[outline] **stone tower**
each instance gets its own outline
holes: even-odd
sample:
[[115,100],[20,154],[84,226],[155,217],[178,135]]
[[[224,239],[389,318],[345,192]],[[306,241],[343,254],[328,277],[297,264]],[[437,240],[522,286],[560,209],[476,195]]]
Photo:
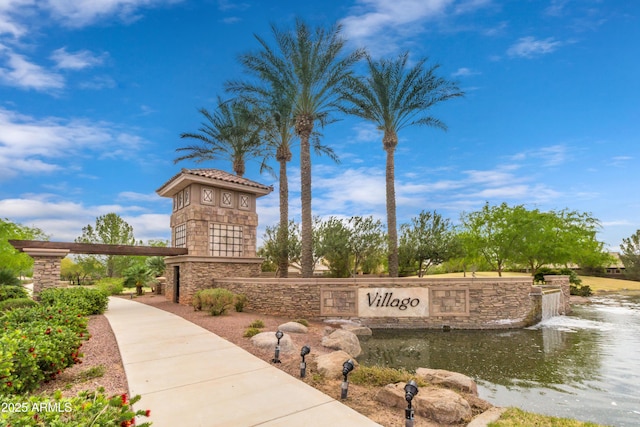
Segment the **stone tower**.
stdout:
[[256,199],[270,193],[274,188],[219,170],[213,169],[183,169],[156,191],[161,197],[171,197],[173,201],[173,209],[171,217],[171,247],[188,249],[188,254],[166,258],[167,271],[166,271],[167,283],[165,293],[167,299],[184,304],[189,304],[196,290],[211,287],[213,278],[232,277],[254,277],[259,275],[262,259],[256,257],[256,248],[258,217],[256,211]]

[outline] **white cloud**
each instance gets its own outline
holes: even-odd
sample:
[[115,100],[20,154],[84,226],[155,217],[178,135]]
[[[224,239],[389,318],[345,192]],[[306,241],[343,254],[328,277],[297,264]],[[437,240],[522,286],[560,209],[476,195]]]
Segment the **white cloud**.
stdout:
[[51,56],[51,59],[56,62],[56,68],[63,69],[80,70],[86,68],[93,67],[102,64],[104,60],[104,55],[98,56],[87,50],[82,50],[74,53],[66,51],[66,47],[54,50]]
[[138,10],[144,8],[148,8],[181,2],[182,0],[77,0],[71,1],[67,0],[46,0],[41,4],[41,8],[50,12],[55,18],[72,27],[82,27],[93,23],[101,19],[116,16],[122,20],[129,22],[139,19]]
[[367,46],[374,56],[384,55],[400,50],[401,44],[408,39],[414,38],[427,30],[427,23],[430,30],[434,27],[433,23],[442,24],[457,15],[468,14],[491,5],[493,0],[357,0],[355,6],[350,9],[350,14],[340,21],[345,37],[359,46]]
[[533,57],[551,53],[563,44],[562,42],[558,41],[551,37],[543,40],[539,40],[531,36],[519,38],[519,40],[507,49],[507,55],[513,57],[533,58]]
[[481,74],[480,72],[472,70],[472,69],[464,67],[461,67],[453,73],[452,74],[453,77],[466,77]]
[[82,89],[95,90],[108,89],[116,87],[117,83],[112,77],[104,75],[106,76],[95,76],[90,80],[79,83],[79,87]]
[[[150,213],[136,206],[106,205],[100,205],[90,206],[67,200],[54,199],[49,195],[26,195],[20,198],[0,200],[0,217],[7,218],[14,222],[24,225],[38,227],[51,237],[51,241],[64,241],[71,242],[82,234],[82,228],[90,224],[94,225],[97,217],[113,212],[121,216],[127,223],[133,227],[136,239],[146,241],[153,239],[170,239],[170,212],[164,213]],[[131,214],[131,212],[142,211],[139,215]]]
[[[400,34],[413,30],[417,30],[416,25],[420,26],[423,22],[443,14],[448,6],[452,4],[454,0],[358,0],[356,7],[352,8],[352,13],[341,21],[346,38],[360,45],[366,45],[377,46],[377,50],[395,50],[395,38]],[[369,38],[376,38],[376,44],[368,43]],[[381,36],[386,40],[380,40]]]
[[4,59],[5,66],[0,68],[0,83],[24,89],[31,89],[39,91],[49,91],[63,88],[65,83],[63,77],[59,74],[48,71],[44,68],[34,63],[30,62],[22,55],[16,53],[0,44],[0,58]]
[[[100,158],[115,157],[128,157],[134,155],[144,142],[142,138],[124,131],[112,124],[103,122],[93,122],[82,119],[63,119],[54,117],[36,118],[0,108],[0,168],[4,171],[0,176],[9,176],[25,172],[34,173],[51,172],[63,167],[55,162],[62,158],[78,160],[87,155],[86,150],[99,154]],[[114,151],[114,146],[119,148]]]
[[16,19],[16,15],[19,15],[29,8],[35,5],[35,0],[2,0],[0,3],[0,35],[9,34],[15,38],[19,38],[26,33],[26,27],[25,23],[20,22]]
[[491,0],[467,0],[461,2],[455,6],[454,12],[457,14],[461,14],[473,12],[481,8],[484,8],[491,5],[494,2]]
[[158,194],[154,193],[150,193],[146,194],[134,192],[125,191],[118,194],[118,199],[121,200],[137,202],[156,202],[162,199]]
[[570,148],[561,144],[555,145],[546,147],[542,147],[535,150],[526,150],[528,151],[518,153],[509,157],[513,161],[524,161],[528,159],[535,159],[537,166],[553,167],[564,164],[570,159]]

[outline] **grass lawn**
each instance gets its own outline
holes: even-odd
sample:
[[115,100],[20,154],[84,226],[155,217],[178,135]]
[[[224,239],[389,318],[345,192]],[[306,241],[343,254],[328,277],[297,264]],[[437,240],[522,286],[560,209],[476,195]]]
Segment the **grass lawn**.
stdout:
[[545,416],[523,411],[516,408],[509,408],[501,417],[497,422],[489,423],[489,427],[516,427],[525,426],[548,427],[596,427],[601,425],[592,423],[563,418]]
[[[624,280],[589,276],[579,276],[583,285],[589,285],[595,293],[604,292],[619,292],[636,291],[640,292],[640,281],[634,281]],[[465,277],[462,272],[450,273],[434,275],[431,277],[444,278],[450,277],[454,278],[459,277]],[[503,272],[503,277],[514,277],[531,276],[527,273]],[[496,277],[498,276],[497,272],[476,272],[476,277]],[[471,277],[471,273],[467,273],[466,277]]]

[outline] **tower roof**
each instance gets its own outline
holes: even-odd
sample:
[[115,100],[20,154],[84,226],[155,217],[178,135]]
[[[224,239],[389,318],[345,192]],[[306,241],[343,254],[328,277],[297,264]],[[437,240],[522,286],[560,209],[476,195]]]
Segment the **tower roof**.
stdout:
[[273,190],[273,186],[267,186],[251,180],[216,169],[188,169],[184,168],[155,191],[162,197],[171,197],[179,191],[183,189],[192,183],[199,183],[215,187],[241,191],[254,194],[258,197],[268,194]]

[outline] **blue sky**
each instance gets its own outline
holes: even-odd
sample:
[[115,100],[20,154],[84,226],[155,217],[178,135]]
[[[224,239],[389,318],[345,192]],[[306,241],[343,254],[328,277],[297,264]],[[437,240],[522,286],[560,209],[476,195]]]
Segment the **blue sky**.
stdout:
[[[603,225],[599,238],[613,249],[640,227],[639,160],[640,110],[640,2],[598,0],[367,0],[307,2],[294,1],[170,0],[7,0],[0,2],[0,216],[25,225],[41,227],[55,241],[71,241],[100,215],[115,211],[133,226],[136,239],[169,239],[170,200],[158,197],[154,191],[183,167],[212,167],[231,171],[229,162],[173,164],[177,148],[187,144],[178,134],[197,130],[201,122],[198,108],[212,109],[225,81],[239,76],[237,55],[258,48],[253,33],[271,40],[269,26],[290,27],[298,15],[314,26],[340,22],[351,47],[366,47],[374,57],[390,57],[408,50],[413,60],[424,57],[440,65],[439,75],[457,81],[467,95],[435,107],[431,113],[450,126],[447,132],[428,127],[403,130],[396,157],[396,183],[399,224],[425,210],[435,210],[457,223],[460,212],[478,210],[485,202],[519,204],[544,210],[565,208],[592,213]],[[344,118],[324,129],[323,142],[336,150],[342,162],[338,166],[322,156],[313,159],[313,212],[321,216],[373,215],[385,221],[384,158],[380,134],[370,123]],[[258,201],[260,228],[277,223],[278,201],[276,191]],[[298,150],[290,166],[290,213],[299,217]],[[273,177],[258,174],[258,162],[249,162],[245,177],[278,187]]]

